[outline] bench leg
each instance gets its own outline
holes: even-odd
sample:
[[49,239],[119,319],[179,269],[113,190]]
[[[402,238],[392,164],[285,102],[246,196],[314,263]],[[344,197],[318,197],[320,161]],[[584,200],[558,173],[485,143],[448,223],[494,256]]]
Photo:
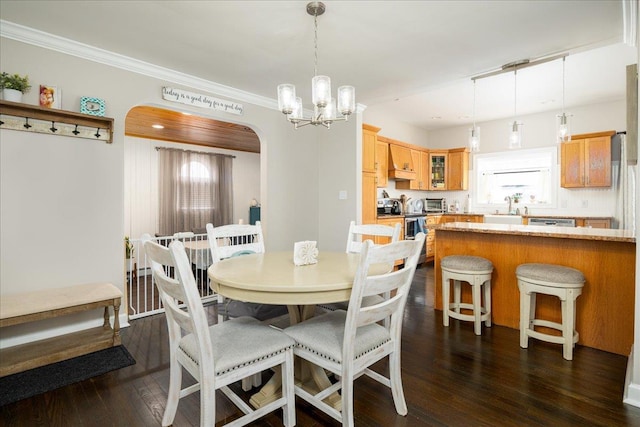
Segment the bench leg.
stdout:
[[121,303],[121,298],[116,298],[118,299],[114,299],[114,313],[113,342],[114,346],[121,344],[121,339],[119,331],[120,327],[119,320],[119,311]]

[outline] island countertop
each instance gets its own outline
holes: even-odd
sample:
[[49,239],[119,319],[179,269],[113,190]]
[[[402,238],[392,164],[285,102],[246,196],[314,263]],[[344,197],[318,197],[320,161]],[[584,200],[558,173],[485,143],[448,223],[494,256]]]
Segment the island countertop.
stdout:
[[[434,257],[435,289],[435,308],[441,310],[443,306],[441,264],[443,258],[449,255],[470,255],[483,257],[491,261],[494,267],[491,283],[492,309],[492,323],[499,325],[519,329],[520,296],[515,272],[518,266],[525,263],[542,263],[562,265],[580,270],[586,279],[582,295],[577,299],[576,328],[579,334],[578,344],[627,356],[633,344],[633,321],[635,301],[635,267],[636,243],[632,232],[627,230],[519,225],[455,222],[435,226],[435,253]],[[538,295],[536,312],[539,317],[556,322],[561,322],[559,298],[548,295]],[[462,296],[463,302],[470,302],[469,286],[463,286]],[[512,345],[519,346],[517,340]]]
[[429,225],[429,229],[492,234],[501,234],[527,236],[548,237],[585,240],[596,240],[616,242],[624,242],[635,243],[635,237],[633,231],[629,230],[606,229],[579,227],[562,227],[523,225],[458,222],[457,222]]

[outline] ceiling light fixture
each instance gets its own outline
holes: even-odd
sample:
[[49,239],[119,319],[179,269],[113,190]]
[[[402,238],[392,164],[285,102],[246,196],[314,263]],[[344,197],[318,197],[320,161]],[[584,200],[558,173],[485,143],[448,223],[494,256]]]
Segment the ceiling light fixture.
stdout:
[[473,111],[472,109],[473,125],[470,130],[469,141],[469,147],[471,152],[478,152],[480,144],[480,127],[476,126],[476,116],[475,112],[476,104],[476,81],[477,80],[473,79]]
[[[314,17],[314,52],[315,56],[314,69],[314,76],[312,80],[312,101],[314,105],[313,117],[305,118],[301,98],[296,96],[294,84],[281,84],[277,86],[278,98],[278,109],[286,115],[288,120],[297,128],[311,124],[315,126],[320,125],[330,128],[331,123],[335,121],[347,121],[349,115],[355,111],[355,88],[351,86],[339,86],[337,93],[337,110],[336,106],[336,99],[331,97],[331,82],[328,76],[317,74],[318,52],[318,39],[317,34],[318,30],[317,17],[323,14],[327,8],[323,2],[309,2],[306,7],[307,13]],[[337,112],[341,113],[341,117],[336,116]]]
[[566,142],[571,140],[570,119],[572,116],[566,114],[565,109],[565,63],[566,57],[562,57],[563,62],[562,67],[562,114],[556,115],[557,141],[559,143]]
[[511,64],[506,64],[503,68],[509,67],[514,69],[514,119],[510,126],[509,140],[508,149],[514,149],[521,148],[522,134],[522,129],[523,123],[517,121],[517,74],[518,66],[522,63],[529,63],[528,59]]

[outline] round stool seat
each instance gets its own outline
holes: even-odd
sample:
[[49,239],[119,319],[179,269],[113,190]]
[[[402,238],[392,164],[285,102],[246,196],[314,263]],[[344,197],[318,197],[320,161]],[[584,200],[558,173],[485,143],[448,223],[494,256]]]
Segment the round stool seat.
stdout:
[[573,268],[551,264],[529,263],[520,265],[516,268],[516,276],[529,282],[553,287],[566,288],[584,287],[585,278],[582,272]]
[[441,263],[441,267],[444,269],[456,272],[462,272],[485,273],[492,272],[493,268],[492,262],[482,257],[463,255],[453,255],[442,258]]

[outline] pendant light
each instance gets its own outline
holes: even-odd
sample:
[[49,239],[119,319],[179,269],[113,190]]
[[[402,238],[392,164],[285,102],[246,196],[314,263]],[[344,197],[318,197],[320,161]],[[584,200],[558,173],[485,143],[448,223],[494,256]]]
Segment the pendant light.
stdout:
[[562,60],[563,61],[562,66],[562,114],[556,115],[556,128],[557,142],[560,143],[566,142],[571,140],[570,118],[573,116],[567,115],[565,111],[565,63],[566,57],[563,57]]
[[[296,96],[295,86],[291,84],[282,84],[277,87],[278,99],[278,108],[286,115],[289,122],[293,123],[295,128],[310,125],[321,125],[329,129],[333,121],[346,121],[355,110],[355,88],[351,86],[340,86],[337,91],[337,100],[331,97],[331,79],[327,76],[317,74],[318,54],[318,28],[317,17],[325,13],[326,7],[323,2],[309,2],[306,8],[308,14],[314,17],[314,76],[312,80],[312,102],[314,106],[313,116],[308,118],[303,117],[302,99]],[[341,114],[339,118],[336,113]]]
[[476,126],[475,118],[476,96],[476,79],[473,79],[473,108],[472,112],[473,118],[473,125],[470,130],[469,139],[469,147],[471,152],[478,152],[480,144],[480,127]]
[[514,119],[510,126],[508,149],[514,149],[521,148],[522,132],[522,128],[523,124],[517,121],[517,67],[514,67]]

